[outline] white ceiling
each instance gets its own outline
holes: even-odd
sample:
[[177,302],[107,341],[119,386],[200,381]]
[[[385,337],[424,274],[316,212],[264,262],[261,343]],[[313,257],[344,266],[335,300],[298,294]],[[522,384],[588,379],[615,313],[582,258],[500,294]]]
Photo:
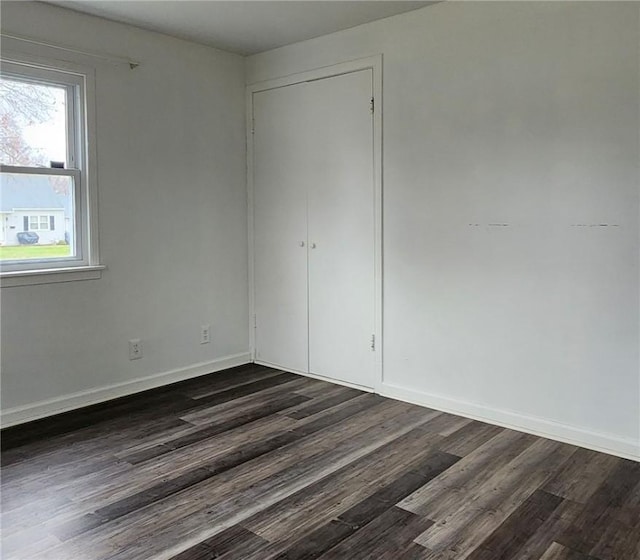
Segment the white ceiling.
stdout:
[[252,54],[323,35],[426,6],[432,1],[370,1],[366,0],[352,1],[329,0],[325,1],[273,1],[161,0],[151,1],[129,0],[51,0],[49,3],[194,41],[244,55]]

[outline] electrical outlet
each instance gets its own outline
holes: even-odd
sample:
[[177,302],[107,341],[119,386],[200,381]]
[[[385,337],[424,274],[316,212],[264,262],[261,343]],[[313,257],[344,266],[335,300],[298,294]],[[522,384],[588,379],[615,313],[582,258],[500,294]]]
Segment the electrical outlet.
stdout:
[[140,359],[143,357],[142,344],[141,339],[130,339],[129,342],[129,359],[132,360]]
[[200,343],[203,344],[207,344],[211,342],[210,329],[211,329],[210,325],[202,325],[201,328],[201,332]]

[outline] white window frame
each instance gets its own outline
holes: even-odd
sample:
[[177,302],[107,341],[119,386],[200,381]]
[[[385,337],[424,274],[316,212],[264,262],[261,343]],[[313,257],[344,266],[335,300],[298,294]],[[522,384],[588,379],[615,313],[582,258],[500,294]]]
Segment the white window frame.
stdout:
[[0,281],[3,288],[7,287],[100,278],[104,266],[100,264],[99,256],[97,216],[97,191],[95,167],[95,71],[91,68],[61,61],[54,62],[5,54],[0,62],[0,70],[3,76],[15,77],[21,80],[64,87],[67,91],[67,160],[65,168],[33,167],[2,165],[0,171],[5,173],[72,177],[74,188],[73,210],[75,255],[69,258],[39,259],[0,262]]

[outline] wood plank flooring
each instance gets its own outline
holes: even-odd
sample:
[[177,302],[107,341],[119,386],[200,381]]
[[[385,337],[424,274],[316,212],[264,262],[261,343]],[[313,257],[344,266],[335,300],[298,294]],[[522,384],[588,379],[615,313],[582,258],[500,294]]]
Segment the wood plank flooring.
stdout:
[[3,431],[2,436],[2,558],[6,560],[301,560],[305,559],[446,560],[640,560],[640,463],[618,458],[252,364]]

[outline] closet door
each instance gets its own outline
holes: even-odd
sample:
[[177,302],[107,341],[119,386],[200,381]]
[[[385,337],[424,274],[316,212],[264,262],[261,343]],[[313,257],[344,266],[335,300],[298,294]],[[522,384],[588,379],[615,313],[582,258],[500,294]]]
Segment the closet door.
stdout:
[[253,143],[254,151],[253,165],[254,201],[254,290],[256,323],[255,334],[256,360],[278,366],[284,369],[308,373],[307,253],[307,192],[309,149],[307,145],[308,133],[304,123],[308,115],[308,103],[305,83],[256,93],[253,97],[254,125]]
[[371,338],[374,331],[374,199],[373,118],[370,105],[372,94],[372,70],[364,70],[340,76],[309,82],[309,98],[311,103],[307,120],[308,137],[306,146],[310,160],[306,172],[308,192],[309,270],[309,368],[312,373],[368,387],[374,387],[374,353],[371,348]]

